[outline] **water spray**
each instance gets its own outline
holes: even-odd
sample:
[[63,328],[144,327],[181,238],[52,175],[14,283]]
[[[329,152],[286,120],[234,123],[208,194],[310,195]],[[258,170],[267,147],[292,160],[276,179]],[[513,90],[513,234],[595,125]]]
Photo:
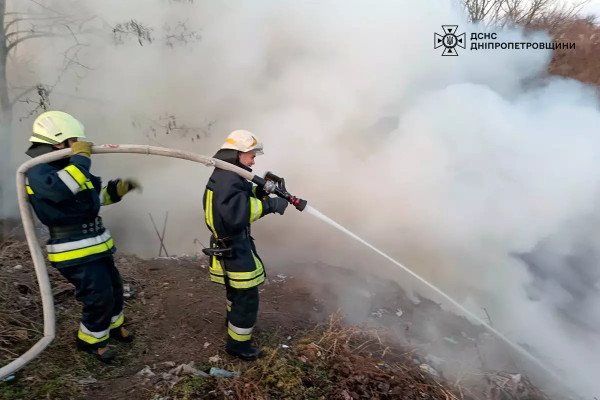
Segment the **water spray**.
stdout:
[[555,372],[550,369],[540,360],[534,356],[521,346],[507,338],[507,337],[467,309],[443,291],[406,267],[339,224],[310,206],[307,205],[307,201],[296,197],[287,192],[284,179],[277,176],[271,172],[267,172],[263,178],[256,176],[251,180],[262,188],[268,193],[272,193],[287,200],[300,211],[305,210],[310,214],[322,220],[360,242],[385,258],[431,289],[474,320],[481,324],[504,342],[538,366],[554,378],[558,378]]
[[440,289],[423,278],[411,270],[367,242],[347,229],[310,206],[305,209],[308,213],[318,218],[350,236],[363,244],[390,261],[397,266],[447,300],[470,317],[481,324],[490,331],[511,347],[541,368],[555,379],[559,379],[555,372],[550,369],[540,360],[534,356],[521,346],[515,343],[509,339],[503,334],[478,317],[463,306]]

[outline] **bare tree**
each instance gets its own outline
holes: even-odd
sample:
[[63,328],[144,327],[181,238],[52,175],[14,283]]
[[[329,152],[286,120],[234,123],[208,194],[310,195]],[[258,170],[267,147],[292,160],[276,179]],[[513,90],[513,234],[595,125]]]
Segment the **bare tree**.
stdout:
[[8,90],[6,69],[8,52],[5,24],[6,10],[6,0],[0,0],[0,113],[1,121],[6,124],[13,119],[10,110],[10,102],[8,94]]
[[158,136],[163,134],[177,137],[179,139],[188,139],[193,143],[198,140],[202,140],[211,136],[213,127],[216,123],[215,119],[203,122],[199,125],[193,125],[187,124],[178,120],[174,114],[166,113],[156,118],[150,118],[143,116],[137,116],[132,121],[132,127],[141,131],[142,134],[150,143],[165,147]]
[[116,44],[123,44],[129,38],[133,37],[137,39],[138,43],[142,46],[146,43],[150,44],[153,40],[152,33],[153,29],[142,24],[137,22],[137,21],[133,19],[123,23],[119,23],[113,28],[113,32],[114,38]]
[[9,126],[13,116],[13,109],[16,103],[26,98],[29,94],[36,93],[41,100],[37,108],[45,108],[51,89],[58,83],[50,84],[40,83],[23,88],[10,88],[7,73],[7,68],[12,54],[16,52],[19,45],[27,41],[36,39],[66,37],[70,39],[70,43],[63,53],[64,61],[62,70],[59,74],[57,81],[61,78],[65,71],[74,66],[79,68],[90,69],[79,61],[78,56],[81,49],[88,45],[80,40],[82,35],[99,31],[87,25],[95,19],[91,17],[86,19],[74,18],[53,10],[34,0],[29,0],[40,8],[39,12],[20,12],[16,11],[8,12],[6,8],[6,0],[0,0],[0,103],[3,121]]
[[503,0],[501,5],[500,12],[497,16],[497,19],[503,26],[511,24],[528,27],[532,25],[537,20],[542,19],[553,19],[562,22],[575,17],[581,10],[583,6],[589,2],[589,0],[582,0],[569,4],[562,4],[553,0],[533,0],[529,2],[522,0]]
[[[71,16],[64,12],[50,8],[43,0],[17,0],[22,8],[24,2],[29,1],[31,7],[24,11],[7,9],[7,4],[16,4],[16,0],[11,3],[7,0],[0,0],[0,124],[2,128],[2,144],[0,148],[0,161],[5,169],[11,164],[12,130],[15,106],[19,104],[23,105],[26,111],[19,119],[27,118],[49,108],[51,95],[67,74],[73,74],[77,78],[82,78],[87,70],[93,69],[79,60],[81,51],[90,45],[83,39],[89,34],[105,34],[110,32],[110,25],[95,16],[84,18]],[[65,39],[62,67],[58,69],[55,79],[49,82],[38,82],[16,87],[14,81],[7,75],[8,67],[12,63],[21,62],[16,55],[18,48],[24,43],[34,40],[55,40],[59,38]],[[133,37],[141,45],[159,43],[172,48],[177,44],[184,44],[201,39],[197,32],[189,29],[185,21],[180,21],[173,25],[165,24],[162,28],[162,33],[155,37],[154,29],[134,20],[112,26],[116,46]],[[7,214],[6,205],[7,185],[0,180],[0,216]],[[70,3],[64,8],[69,9],[74,3]]]
[[461,0],[464,9],[470,21],[483,23],[487,25],[502,26],[500,27],[515,25],[526,27],[530,26],[540,19],[553,20],[554,23],[560,23],[577,16],[589,0],[578,0],[567,4],[554,0]]
[[[12,134],[15,107],[17,103],[25,103],[28,110],[26,117],[48,108],[51,94],[54,89],[61,81],[67,72],[72,71],[77,74],[82,70],[90,69],[79,61],[79,52],[88,45],[81,40],[85,34],[97,32],[97,28],[90,26],[94,18],[74,18],[59,11],[52,9],[38,0],[27,0],[31,3],[26,12],[19,9],[7,10],[8,5],[17,3],[10,3],[6,0],[0,0],[0,117],[2,141],[0,148],[0,161],[4,170],[11,166]],[[13,81],[9,75],[9,65],[15,66],[22,61],[17,56],[17,49],[25,43],[34,40],[46,40],[59,37],[66,38],[62,67],[57,73],[56,79],[51,82],[39,82],[24,86],[15,86]],[[0,182],[0,215],[7,215],[8,197],[7,182]],[[24,0],[20,0],[19,4],[22,8]]]
[[119,23],[113,27],[113,33],[115,44],[118,45],[125,43],[127,40],[132,38],[138,42],[141,47],[145,44],[151,44],[156,41],[164,43],[167,46],[172,48],[177,44],[185,44],[196,41],[201,40],[201,35],[197,32],[189,29],[186,21],[179,21],[173,26],[169,24],[164,24],[162,28],[163,30],[163,35],[160,39],[156,39],[153,33],[155,29],[133,19],[123,23]]
[[495,0],[464,0],[463,6],[471,22],[480,22],[489,20],[490,16],[496,15],[498,11],[501,1]]

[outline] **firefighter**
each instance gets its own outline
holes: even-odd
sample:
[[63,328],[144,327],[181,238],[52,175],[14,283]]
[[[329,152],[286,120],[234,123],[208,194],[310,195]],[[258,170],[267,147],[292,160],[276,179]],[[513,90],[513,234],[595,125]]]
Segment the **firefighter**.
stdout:
[[72,148],[72,155],[68,158],[33,166],[26,174],[26,187],[32,207],[39,220],[48,227],[50,235],[47,245],[48,261],[69,281],[75,286],[75,298],[83,304],[81,321],[76,341],[78,350],[92,354],[101,361],[108,363],[115,358],[115,352],[107,347],[109,337],[124,342],[132,342],[133,336],[123,325],[123,285],[121,276],[114,263],[113,255],[116,250],[110,233],[98,215],[100,206],[118,203],[125,194],[134,189],[142,189],[134,179],[117,179],[109,181],[103,188],[101,179],[90,173],[92,143],[78,140],[86,138],[83,125],[71,115],[60,111],[48,111],[38,116],[33,125],[33,133],[29,140],[32,144],[26,152],[31,158],[64,148]]
[[[251,236],[250,224],[268,214],[276,213],[283,215],[288,204],[286,200],[276,197],[268,197],[262,190],[232,171],[215,168],[207,183],[203,198],[206,223],[212,234],[210,241],[211,249],[217,249],[222,256],[211,256],[210,265],[210,277],[213,282],[225,285],[226,289],[227,327],[228,332],[226,350],[231,355],[251,362],[262,355],[262,351],[251,344],[253,329],[256,323],[259,304],[258,286],[265,281],[265,273],[263,263],[256,250],[254,240]],[[245,130],[236,130],[231,133],[214,157],[250,171],[257,154],[263,154],[263,146],[255,135]]]

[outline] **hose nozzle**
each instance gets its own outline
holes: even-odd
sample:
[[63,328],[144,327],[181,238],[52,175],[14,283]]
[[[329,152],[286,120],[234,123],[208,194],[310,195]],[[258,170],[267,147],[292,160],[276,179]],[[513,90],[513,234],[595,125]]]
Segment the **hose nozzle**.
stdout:
[[289,198],[290,203],[296,207],[299,211],[303,211],[305,208],[307,204],[307,201],[296,197],[297,196],[291,196],[290,200]]
[[252,181],[261,187],[262,187],[265,192],[274,194],[286,200],[295,207],[298,211],[303,211],[307,205],[307,201],[299,198],[290,194],[285,188],[285,182],[283,178],[280,178],[270,172],[267,172],[264,179],[255,175]]

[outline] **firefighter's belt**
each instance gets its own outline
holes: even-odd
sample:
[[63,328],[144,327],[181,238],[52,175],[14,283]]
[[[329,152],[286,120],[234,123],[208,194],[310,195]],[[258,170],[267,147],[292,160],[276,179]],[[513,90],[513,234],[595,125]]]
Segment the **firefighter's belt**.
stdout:
[[221,238],[213,238],[214,241],[219,248],[224,248],[229,246],[234,242],[238,240],[242,240],[248,238],[249,236],[247,230],[242,231],[244,232],[238,234]]
[[210,257],[214,256],[215,257],[219,259],[227,258],[231,258],[233,254],[233,252],[232,248],[204,248],[202,250],[204,254]]
[[102,221],[102,217],[98,217],[92,221],[84,222],[80,224],[61,226],[57,226],[49,227],[50,235],[51,239],[61,239],[78,237],[84,235],[92,233],[97,234],[102,234],[105,230]]

